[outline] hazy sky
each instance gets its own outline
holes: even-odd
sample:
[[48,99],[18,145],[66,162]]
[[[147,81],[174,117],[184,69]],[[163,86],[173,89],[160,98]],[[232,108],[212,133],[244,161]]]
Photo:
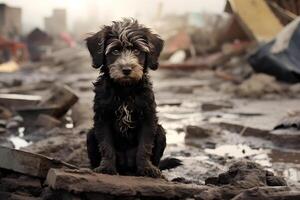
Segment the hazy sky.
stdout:
[[114,20],[123,17],[137,17],[154,16],[157,11],[159,2],[163,2],[162,12],[163,14],[172,13],[184,13],[188,11],[196,12],[200,12],[202,11],[219,13],[223,11],[225,0],[0,0],[0,2],[5,3],[9,5],[22,7],[22,17],[25,32],[37,26],[43,28],[43,23],[44,17],[51,15],[53,8],[66,8],[67,12],[69,28],[72,28],[73,23],[76,21],[88,21],[91,17],[106,20]]

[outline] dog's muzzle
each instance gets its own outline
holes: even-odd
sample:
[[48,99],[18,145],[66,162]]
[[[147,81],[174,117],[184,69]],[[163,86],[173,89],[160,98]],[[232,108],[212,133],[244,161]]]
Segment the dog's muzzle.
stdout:
[[126,66],[122,68],[122,70],[123,74],[127,76],[130,75],[131,71],[132,73],[132,67],[128,66]]

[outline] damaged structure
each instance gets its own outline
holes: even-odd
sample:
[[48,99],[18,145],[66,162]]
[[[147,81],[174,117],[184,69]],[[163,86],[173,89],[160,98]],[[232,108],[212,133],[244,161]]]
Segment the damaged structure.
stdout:
[[[165,48],[162,53],[159,70],[151,73],[157,106],[159,122],[166,129],[167,145],[164,157],[170,156],[181,160],[183,165],[174,169],[163,171],[164,179],[100,174],[90,170],[86,146],[86,136],[93,123],[92,103],[93,97],[93,82],[98,75],[91,66],[88,52],[81,46],[82,41],[75,42],[67,31],[67,11],[63,9],[54,9],[52,16],[45,18],[45,30],[35,28],[25,37],[27,46],[11,39],[21,35],[21,10],[0,4],[0,53],[4,47],[13,53],[15,47],[30,50],[31,61],[23,63],[10,56],[0,68],[0,199],[37,200],[154,199],[219,200],[245,200],[258,199],[287,200],[300,199],[300,126],[299,41],[299,2],[291,0],[228,0],[224,12],[220,14],[200,13],[175,14],[163,15],[163,2],[159,3],[159,8],[152,25],[165,41]],[[14,22],[9,23],[9,15],[5,14],[8,10],[15,14]]]
[[48,17],[47,17],[44,19],[45,31],[51,35],[52,36],[57,36],[61,33],[63,32],[67,32],[67,25],[66,10],[64,9],[54,9],[52,13],[52,16]]
[[9,6],[5,4],[0,4],[0,35],[7,38],[12,39],[19,38],[19,37],[22,33],[22,24],[21,20],[22,20],[21,16],[22,12],[21,8],[13,7]]

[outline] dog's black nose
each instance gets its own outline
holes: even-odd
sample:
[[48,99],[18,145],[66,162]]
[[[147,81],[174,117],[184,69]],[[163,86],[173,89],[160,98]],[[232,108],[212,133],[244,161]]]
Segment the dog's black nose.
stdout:
[[129,75],[131,72],[132,71],[131,68],[123,68],[122,70],[124,75]]

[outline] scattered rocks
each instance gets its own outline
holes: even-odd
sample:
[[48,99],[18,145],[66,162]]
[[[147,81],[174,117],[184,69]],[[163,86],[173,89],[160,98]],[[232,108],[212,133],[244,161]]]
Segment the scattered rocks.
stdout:
[[221,186],[224,185],[232,185],[240,187],[246,189],[254,187],[263,186],[285,186],[287,185],[284,179],[280,177],[274,176],[275,175],[271,172],[264,170],[259,164],[247,161],[240,161],[235,163],[230,166],[228,171],[224,173],[221,174],[217,177],[208,178],[205,182],[206,185],[209,184]]
[[[228,172],[222,173],[217,177],[212,177],[208,178],[205,182],[206,185],[214,185],[218,187],[213,187],[206,191],[196,196],[196,200],[227,200],[231,199],[249,189],[262,187],[269,186],[284,186],[282,187],[273,188],[274,192],[285,191],[287,195],[290,194],[290,188],[286,187],[286,183],[284,179],[280,177],[274,176],[274,174],[270,172],[265,170],[259,165],[255,163],[247,161],[239,161],[230,166]],[[273,194],[269,194],[265,197],[269,198]]]

